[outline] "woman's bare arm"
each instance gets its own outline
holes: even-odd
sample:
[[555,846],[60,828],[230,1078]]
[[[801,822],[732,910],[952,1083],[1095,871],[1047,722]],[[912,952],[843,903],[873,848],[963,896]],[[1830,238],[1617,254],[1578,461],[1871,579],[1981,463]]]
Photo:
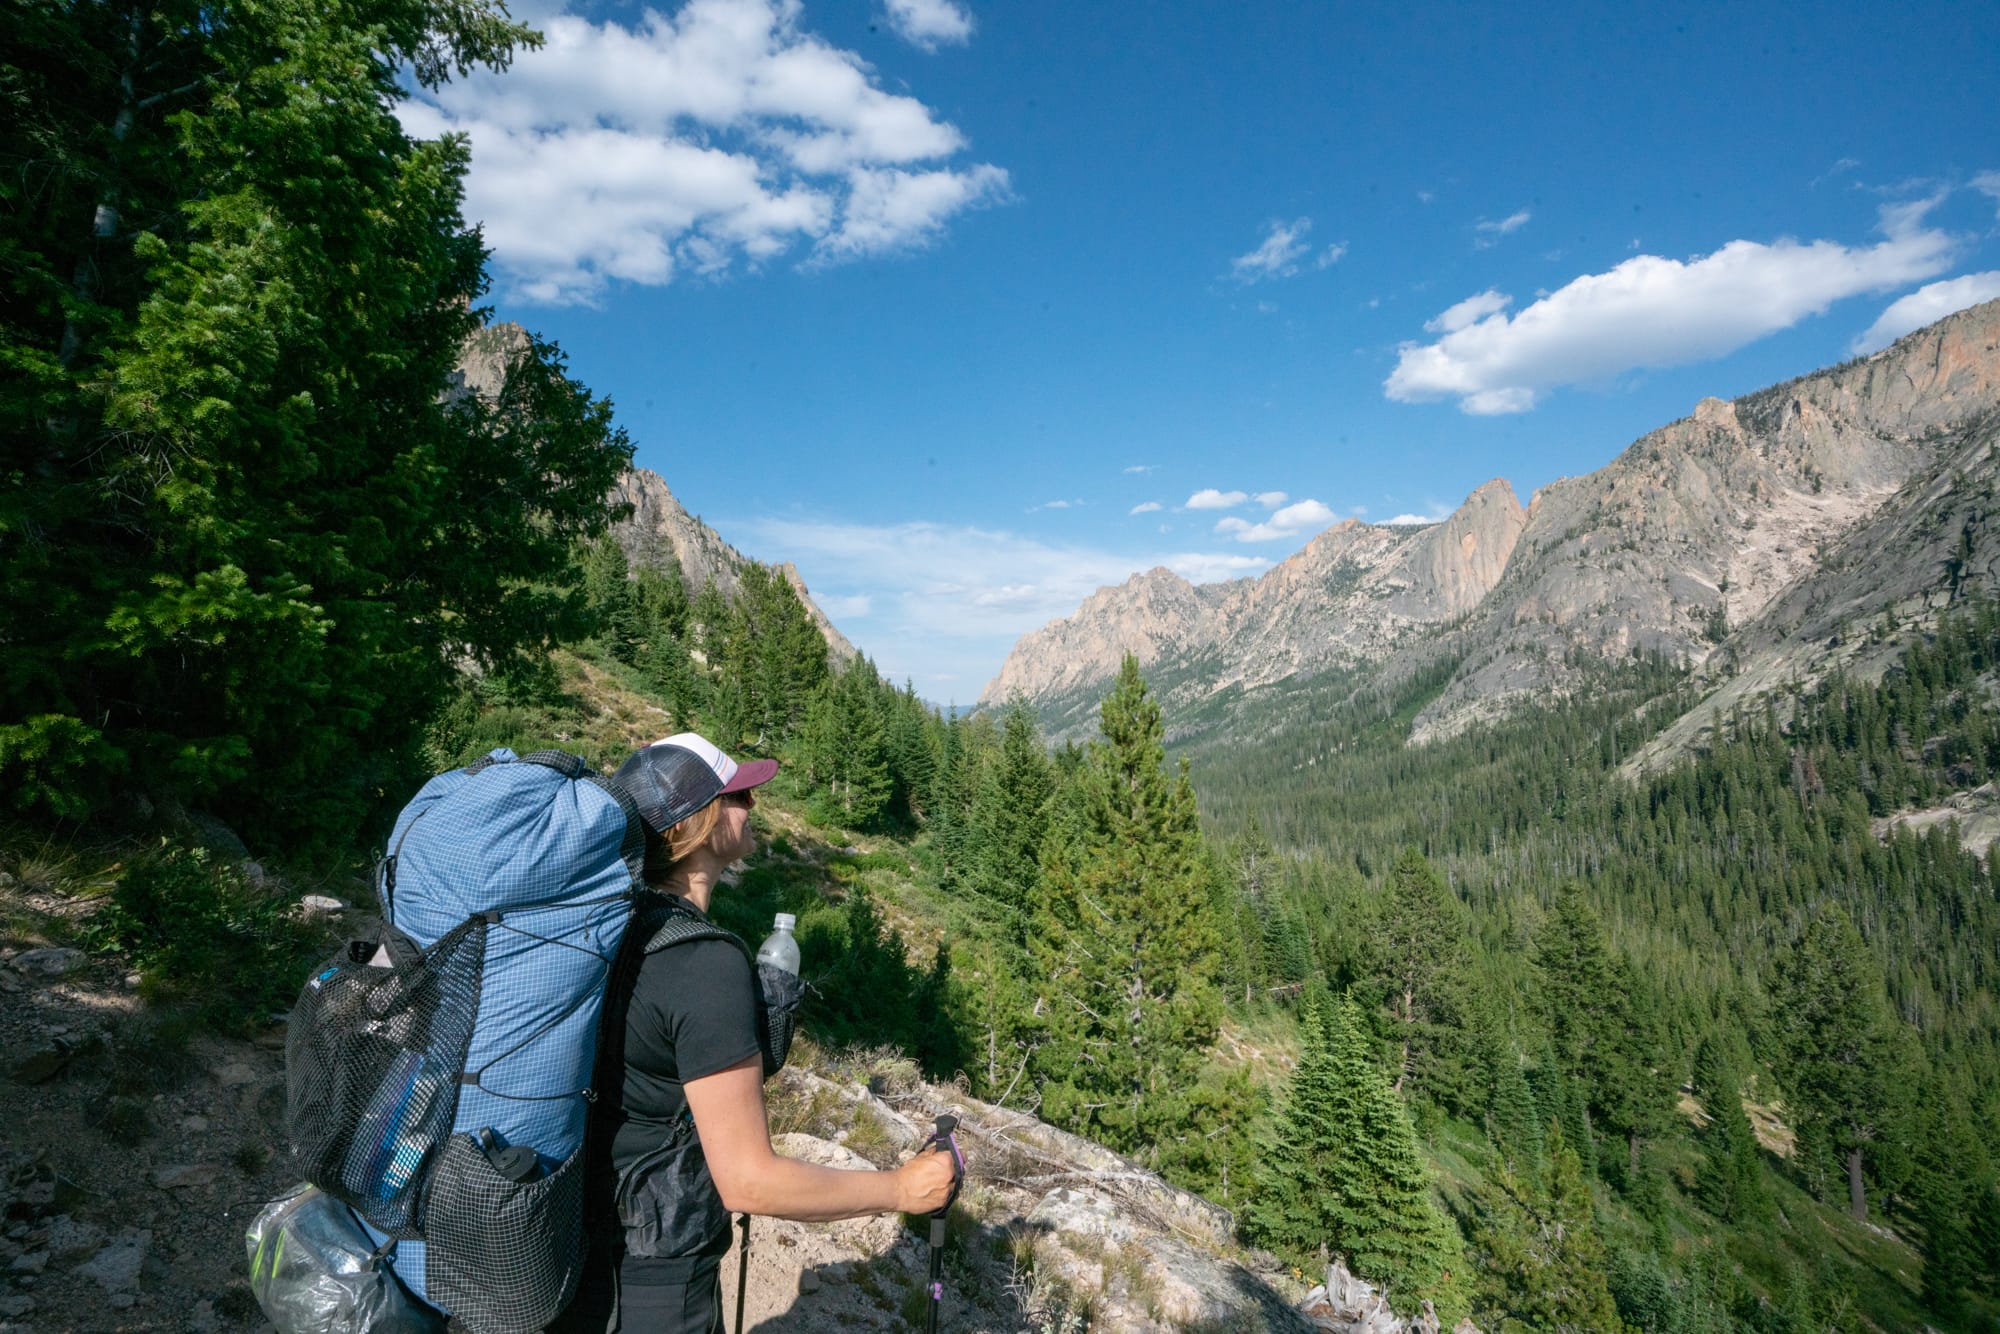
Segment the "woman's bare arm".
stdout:
[[712,1177],[725,1207],[731,1211],[808,1221],[825,1221],[887,1212],[928,1213],[942,1207],[949,1195],[953,1167],[948,1154],[923,1153],[891,1172],[833,1169],[779,1157],[771,1148],[763,1096],[761,1058],[753,1056],[733,1067],[684,1084],[684,1091]]

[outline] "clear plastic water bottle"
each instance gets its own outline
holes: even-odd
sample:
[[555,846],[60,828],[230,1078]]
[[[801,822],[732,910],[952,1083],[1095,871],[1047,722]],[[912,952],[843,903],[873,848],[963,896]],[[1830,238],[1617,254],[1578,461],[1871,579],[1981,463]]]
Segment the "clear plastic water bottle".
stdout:
[[755,960],[760,964],[770,964],[797,977],[800,969],[800,950],[793,932],[796,922],[795,915],[788,913],[776,913],[774,923],[774,931],[760,944]]

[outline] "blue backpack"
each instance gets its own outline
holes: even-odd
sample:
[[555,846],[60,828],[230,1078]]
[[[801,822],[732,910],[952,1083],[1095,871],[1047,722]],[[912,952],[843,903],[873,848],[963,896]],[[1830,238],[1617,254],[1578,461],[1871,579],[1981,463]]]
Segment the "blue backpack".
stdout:
[[548,750],[521,757],[503,749],[431,780],[399,815],[377,876],[385,923],[380,935],[354,941],[309,980],[292,1016],[287,1043],[288,1128],[302,1176],[364,1219],[387,1262],[412,1293],[479,1334],[528,1334],[558,1316],[575,1293],[584,1255],[584,1140],[606,985],[643,889],[644,828],[629,796],[574,755]]

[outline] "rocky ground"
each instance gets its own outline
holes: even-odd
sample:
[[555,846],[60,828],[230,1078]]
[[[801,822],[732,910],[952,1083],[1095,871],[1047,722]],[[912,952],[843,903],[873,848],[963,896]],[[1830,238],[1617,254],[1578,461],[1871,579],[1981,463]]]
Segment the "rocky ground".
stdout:
[[[258,1208],[293,1183],[283,1151],[283,1022],[240,1040],[187,1031],[150,1010],[120,963],[56,944],[72,902],[0,884],[0,1051],[0,1334],[263,1331],[269,1328],[248,1287],[243,1230]],[[1304,1286],[1269,1259],[1233,1245],[1228,1214],[1089,1142],[917,1078],[910,1065],[889,1055],[830,1057],[805,1045],[804,1060],[773,1083],[769,1099],[780,1152],[841,1166],[889,1166],[918,1144],[941,1111],[959,1115],[973,1169],[947,1239],[941,1329],[982,1334],[1104,1331],[1347,1329],[1294,1311]],[[929,1254],[922,1220],[880,1218],[822,1225],[754,1220],[744,1328],[765,1331],[921,1329]],[[737,1261],[724,1262],[726,1308],[734,1316]]]

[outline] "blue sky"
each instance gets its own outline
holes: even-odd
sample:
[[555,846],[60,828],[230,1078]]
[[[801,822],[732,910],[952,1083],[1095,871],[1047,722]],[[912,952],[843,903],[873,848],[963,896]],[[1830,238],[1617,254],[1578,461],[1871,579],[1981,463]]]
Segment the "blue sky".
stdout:
[[1960,306],[2000,295],[2000,135],[1992,107],[2000,9],[1990,3],[1798,5],[1092,4],[942,0],[703,0],[658,9],[615,3],[568,9],[531,0],[549,47],[404,108],[413,133],[467,132],[474,150],[466,213],[487,228],[496,310],[559,341],[579,378],[613,399],[645,465],[747,555],[797,562],[819,601],[885,672],[939,701],[972,701],[1017,637],[1133,571],[1164,563],[1199,581],[1256,574],[1339,518],[1437,517],[1494,476],[1519,492],[1595,468],[1705,395],[1733,396],[1854,354]]

